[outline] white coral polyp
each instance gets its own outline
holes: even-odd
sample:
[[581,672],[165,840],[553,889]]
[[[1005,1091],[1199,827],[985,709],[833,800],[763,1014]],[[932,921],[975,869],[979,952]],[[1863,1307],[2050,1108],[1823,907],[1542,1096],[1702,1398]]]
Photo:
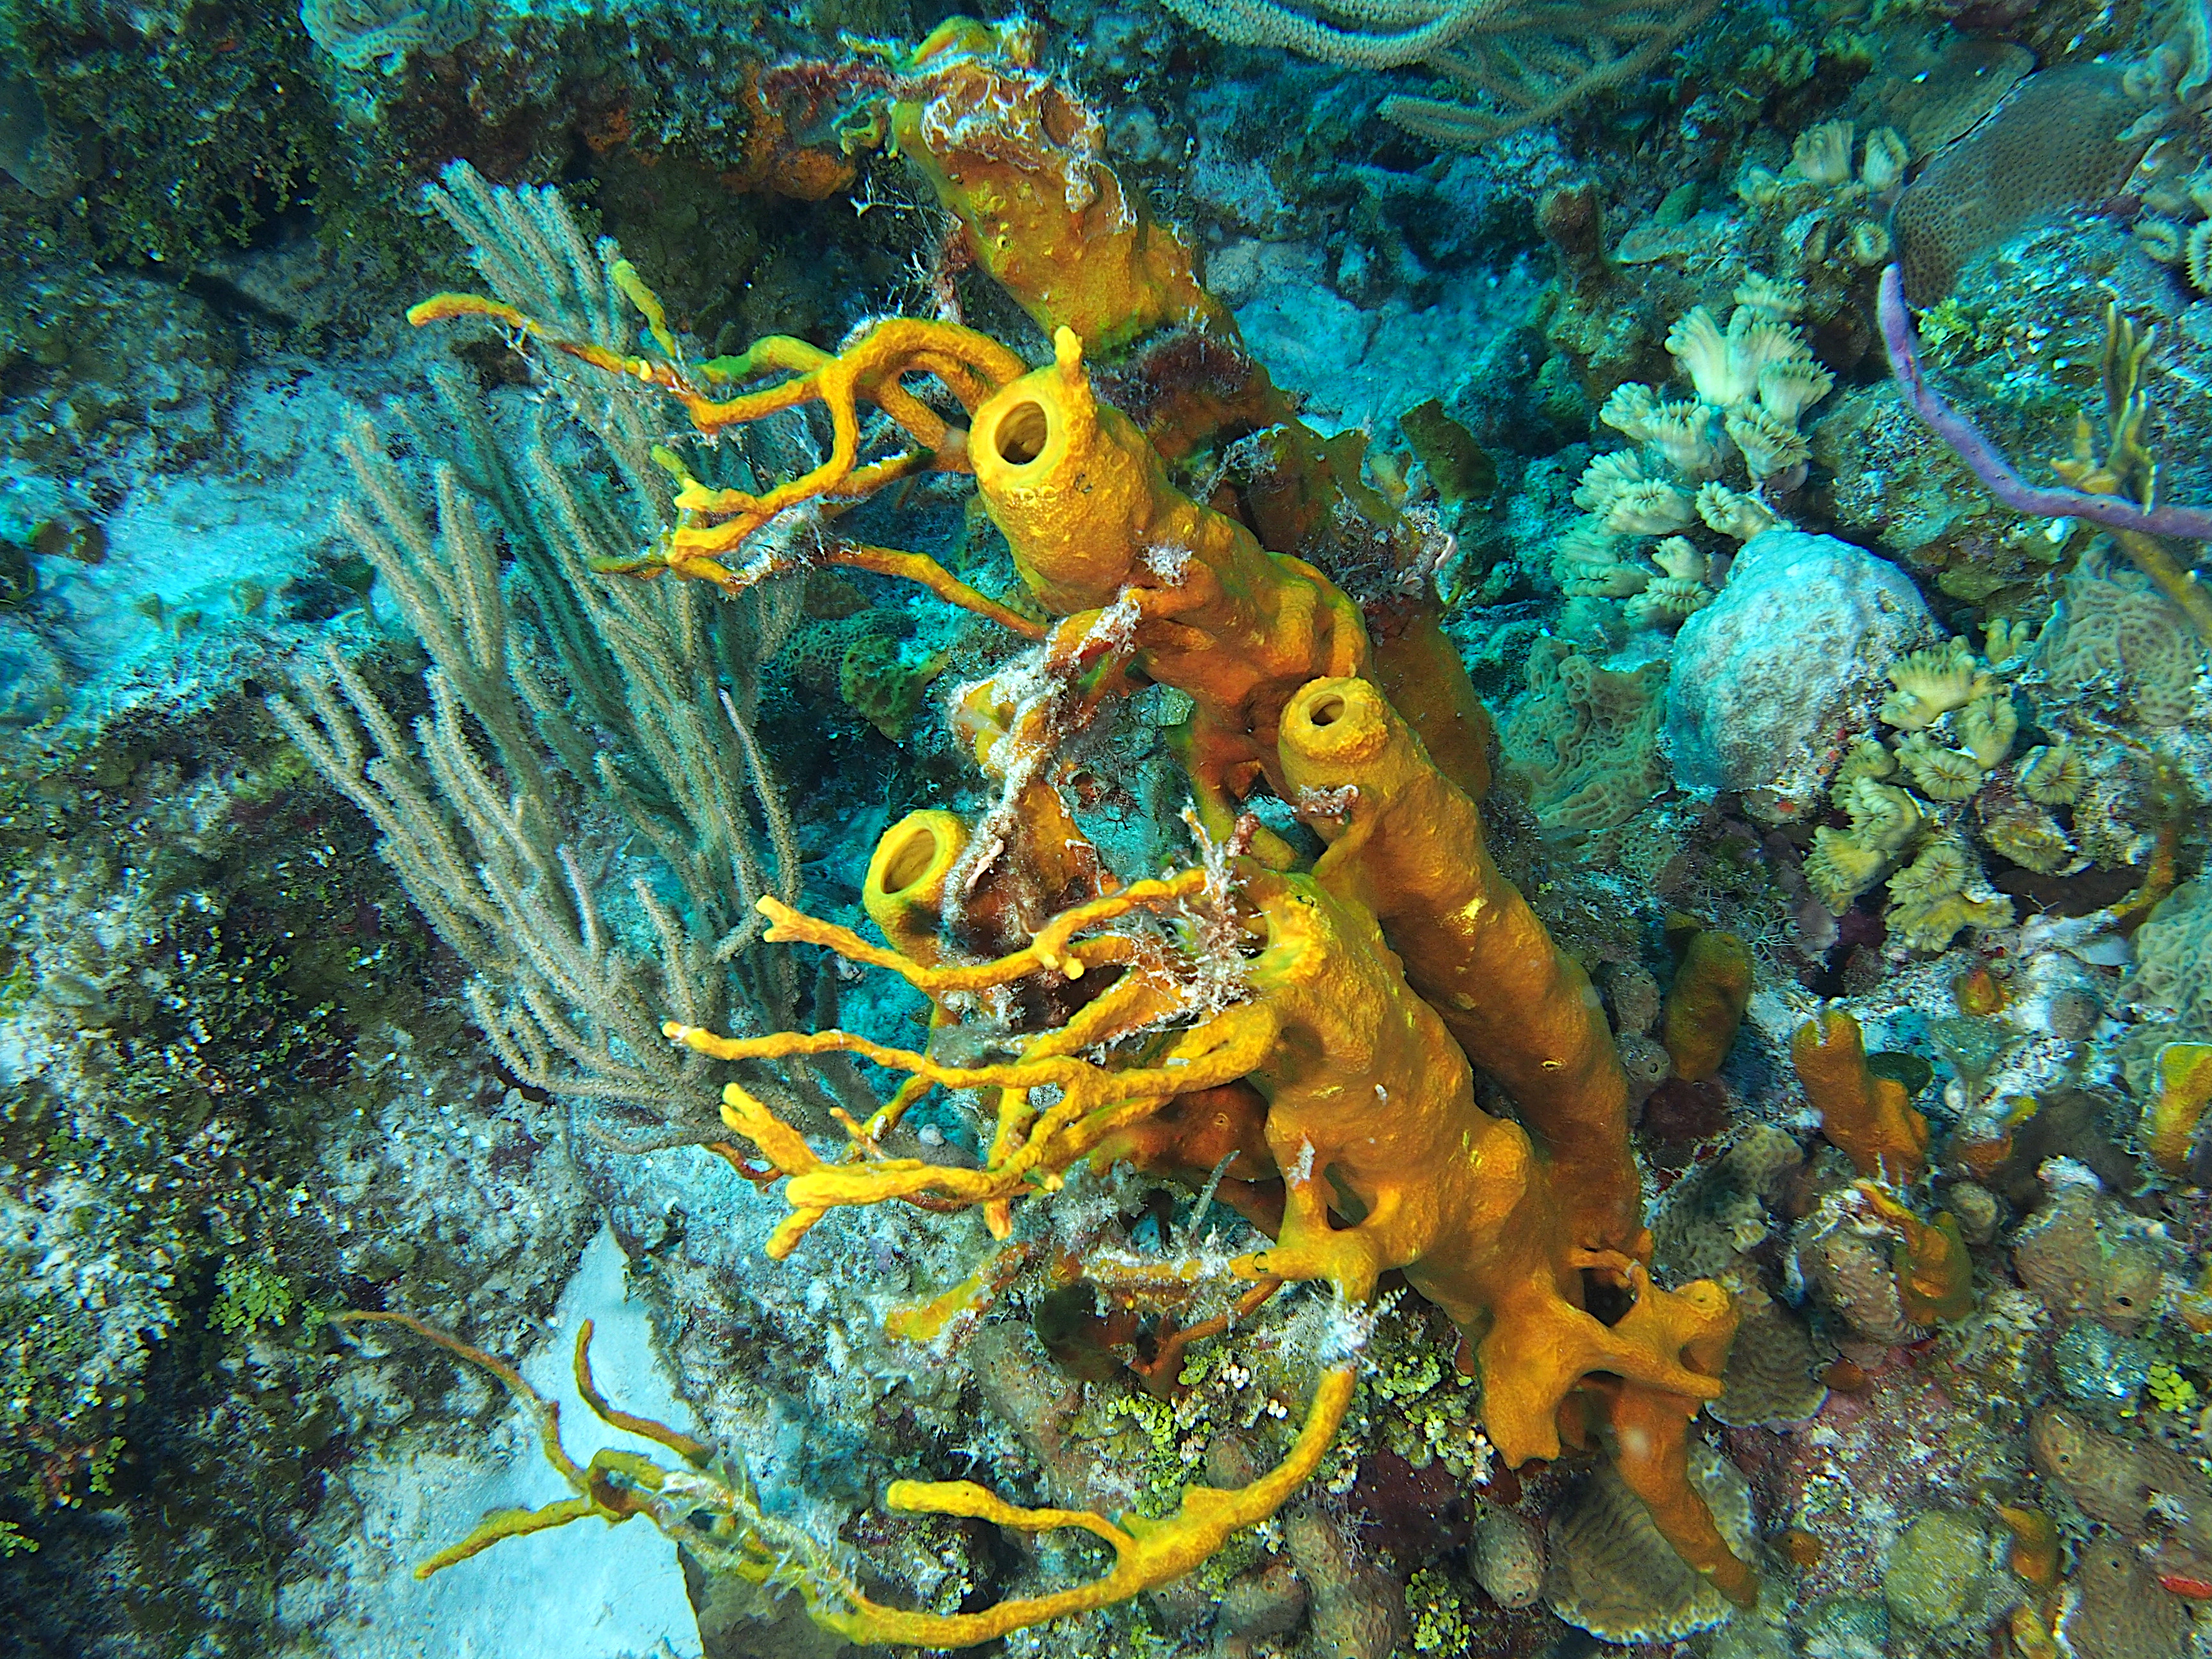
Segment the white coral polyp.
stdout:
[[1894,128],[1885,126],[1869,133],[1866,140],[1860,178],[1877,195],[1888,191],[1901,181],[1909,165],[1910,155],[1906,142]]
[[1677,320],[1668,334],[1665,349],[1674,357],[1704,402],[1725,409],[1750,396],[1755,387],[1755,374],[1747,378],[1741,374],[1727,336],[1707,308],[1699,305]]
[[1645,480],[1646,476],[1634,452],[1623,450],[1598,456],[1584,469],[1572,497],[1574,504],[1585,511],[1602,517],[1626,488]]
[[1733,410],[1726,417],[1726,431],[1743,453],[1747,467],[1754,478],[1764,479],[1787,471],[1809,460],[1809,446],[1801,434],[1753,404]]
[[1733,539],[1744,542],[1781,522],[1778,516],[1755,496],[1735,491],[1717,482],[1710,482],[1700,487],[1694,501],[1700,517],[1710,528]]
[[1833,388],[1833,375],[1810,358],[1796,358],[1769,363],[1759,372],[1759,396],[1761,407],[1780,422],[1794,425],[1803,410],[1820,402]]
[[1605,514],[1605,526],[1616,533],[1632,535],[1662,535],[1688,526],[1696,518],[1692,498],[1670,484],[1654,479],[1624,486]]
[[1682,536],[1672,536],[1661,543],[1652,554],[1653,561],[1668,578],[1692,583],[1702,583],[1708,574],[1709,562],[1705,555]]
[[1807,182],[1832,187],[1849,182],[1852,175],[1853,124],[1845,119],[1823,123],[1800,135],[1795,142],[1789,173]]
[[1568,529],[1554,552],[1552,568],[1564,592],[1571,597],[1626,598],[1641,591],[1650,579],[1650,572],[1620,557],[1614,539],[1597,523],[1587,520]]
[[1695,307],[1674,324],[1665,343],[1705,403],[1724,410],[1732,410],[1753,399],[1759,391],[1762,372],[1771,365],[1797,362],[1814,367],[1807,345],[1794,326],[1767,315],[1765,307],[1738,305],[1724,332],[1706,307]]
[[1616,387],[1599,410],[1598,420],[1638,441],[1644,441],[1648,422],[1660,403],[1655,389],[1639,382],[1626,382]]
[[1686,400],[1660,404],[1644,422],[1645,439],[1675,471],[1690,479],[1705,477],[1718,471],[1723,459],[1713,411],[1701,403]]

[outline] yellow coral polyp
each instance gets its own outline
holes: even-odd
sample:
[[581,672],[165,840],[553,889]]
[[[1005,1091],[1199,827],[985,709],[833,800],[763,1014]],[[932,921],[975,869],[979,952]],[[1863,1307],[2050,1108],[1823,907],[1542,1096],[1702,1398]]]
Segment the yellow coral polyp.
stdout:
[[1893,776],[1897,768],[1896,757],[1888,747],[1870,736],[1859,738],[1846,754],[1831,786],[1831,798],[1840,804],[1856,779],[1863,776],[1880,781]]
[[1770,322],[1790,322],[1803,313],[1808,297],[1804,284],[1794,279],[1778,279],[1753,272],[1739,285],[1731,296],[1738,306]]
[[1800,133],[1793,142],[1792,157],[1784,179],[1830,187],[1850,183],[1852,174],[1853,124],[1846,119],[1824,122]]
[[1841,915],[1861,894],[1875,884],[1888,862],[1888,854],[1864,845],[1853,836],[1830,825],[1815,828],[1814,848],[1804,861],[1803,871],[1808,884],[1832,915]]
[[2009,927],[2015,918],[2010,901],[2002,897],[1974,898],[1956,891],[1929,901],[1893,905],[1885,919],[1890,939],[1909,950],[1935,951],[1945,950],[1960,932],[1969,927],[1991,929]]
[[1931,903],[1960,891],[1966,884],[1971,866],[1971,854],[1954,838],[1947,837],[1930,842],[1911,864],[1891,878],[1888,885],[1892,897],[1899,903],[1907,905]]
[[1729,411],[1724,419],[1724,428],[1742,454],[1752,477],[1762,480],[1804,465],[1809,459],[1809,441],[1790,424],[1763,408],[1747,404]]
[[1620,542],[1596,520],[1583,520],[1571,526],[1562,536],[1553,555],[1553,570],[1564,592],[1571,597],[1625,598],[1641,592],[1650,581],[1650,571],[1620,556]]
[[2019,726],[2017,712],[2009,696],[2001,692],[1982,696],[1971,702],[1958,715],[1957,730],[1967,752],[1984,769],[1998,767],[2008,755]]
[[1810,355],[1802,337],[1790,324],[1775,322],[1752,307],[1738,307],[1724,332],[1707,309],[1700,305],[1682,317],[1671,328],[1665,343],[1704,403],[1728,411],[1747,404],[1758,393],[1760,373],[1771,364],[1808,361]]
[[1700,487],[1695,500],[1699,516],[1710,528],[1736,541],[1745,541],[1782,521],[1757,496],[1732,490],[1717,482],[1708,482]]
[[1712,410],[1698,402],[1686,401],[1663,403],[1654,409],[1644,424],[1642,435],[1680,475],[1692,480],[1707,477],[1719,468],[1724,457],[1717,440]]
[[1948,646],[1912,652],[1891,666],[1889,675],[1893,689],[1880,708],[1881,720],[1904,732],[1923,732],[1946,714],[1997,690],[1996,683],[1977,664],[1970,646],[1962,639],[1954,639]]
[[1082,344],[1066,328],[1055,337],[1055,362],[1008,386],[977,411],[969,445],[979,490],[1030,591],[1071,629],[1083,628],[1117,602],[1132,607],[1129,639],[1146,674],[1194,698],[1185,757],[1208,832],[1225,840],[1234,817],[1229,804],[1277,770],[1274,738],[1283,702],[1313,678],[1368,672],[1370,647],[1357,607],[1310,564],[1265,550],[1241,523],[1192,501],[1171,485],[1154,449],[1120,412],[1097,401],[1082,366]]
[[2055,745],[2039,745],[2028,750],[2019,763],[2018,776],[2021,791],[2033,801],[2047,805],[2072,804],[2079,799],[2087,782],[2087,771],[2077,752],[2068,744],[2063,742]]
[[1918,833],[1926,820],[1919,802],[1908,792],[1863,774],[1854,777],[1837,799],[1851,820],[1851,836],[1863,848],[1885,854],[1899,851]]
[[1924,732],[1914,732],[1897,748],[1897,757],[1915,787],[1929,799],[1949,802],[1968,800],[1978,793],[1987,774],[1974,754],[1939,745]]
[[1662,534],[1682,528],[1695,521],[1692,499],[1670,484],[1658,479],[1625,483],[1614,495],[1602,518],[1607,529],[1617,534],[1633,535]]

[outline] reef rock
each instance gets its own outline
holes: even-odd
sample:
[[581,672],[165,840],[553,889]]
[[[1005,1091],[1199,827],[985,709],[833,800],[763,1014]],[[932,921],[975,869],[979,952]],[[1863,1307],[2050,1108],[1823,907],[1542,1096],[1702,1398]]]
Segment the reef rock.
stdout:
[[1746,542],[1717,601],[1685,621],[1676,641],[1667,696],[1666,738],[1677,781],[1688,788],[1740,791],[1750,811],[1771,822],[1796,822],[1814,809],[1843,754],[1872,726],[1890,664],[1904,653],[1941,639],[1940,631],[1909,577],[1888,562],[1832,537],[1775,528]]
[[1990,1588],[1988,1536],[1972,1516],[1940,1510],[1923,1512],[1903,1532],[1891,1551],[1882,1582],[1883,1595],[1893,1620],[1922,1631],[1935,1632],[1965,1622]]
[[2014,1243],[2013,1262],[2021,1279],[2062,1324],[2084,1318],[2096,1319],[2123,1334],[2136,1331],[2155,1310],[2166,1261],[2156,1238],[2130,1229],[2125,1212],[2087,1185],[2070,1184],[2061,1188],[2019,1233]]

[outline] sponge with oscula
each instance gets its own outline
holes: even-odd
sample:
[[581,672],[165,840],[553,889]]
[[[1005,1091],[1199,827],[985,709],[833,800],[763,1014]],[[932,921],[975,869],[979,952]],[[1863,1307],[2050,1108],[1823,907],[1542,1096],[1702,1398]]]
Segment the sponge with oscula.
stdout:
[[1280,725],[1281,771],[1291,797],[1330,845],[1313,872],[1323,887],[1357,899],[1376,913],[1414,988],[1435,1007],[1471,1060],[1504,1085],[1543,1146],[1578,1245],[1639,1253],[1641,1188],[1627,1145],[1627,1085],[1587,975],[1554,944],[1544,925],[1489,857],[1480,813],[1464,793],[1441,775],[1419,739],[1371,683],[1342,677],[1308,684],[1285,708]]

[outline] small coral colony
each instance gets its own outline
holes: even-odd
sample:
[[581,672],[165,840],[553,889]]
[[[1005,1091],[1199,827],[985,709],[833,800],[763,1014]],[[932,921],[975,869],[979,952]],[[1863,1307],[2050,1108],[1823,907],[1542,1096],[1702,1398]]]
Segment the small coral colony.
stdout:
[[[445,1043],[440,1084],[394,1094],[351,1035],[330,1084],[379,1146],[305,1123],[254,1180],[308,1159],[453,1193],[373,1242],[300,1201],[195,1245],[236,1366],[278,1367],[345,1448],[280,1577],[323,1574],[324,1638],[370,1570],[335,1544],[436,1448],[482,1449],[488,1378],[515,1397],[568,1496],[403,1540],[419,1573],[478,1574],[640,1518],[673,1541],[708,1655],[977,1646],[1045,1655],[1550,1656],[1582,1640],[1723,1659],[1900,1655],[2156,1659],[2212,1650],[2212,1143],[2211,673],[2212,14],[2112,8],[1170,0],[1171,20],[1082,3],[999,21],[829,7],[717,69],[734,148],[703,169],[682,97],[590,105],[569,76],[584,27],[488,6],[307,5],[301,52],[356,127],[348,167],[422,191],[453,277],[386,332],[428,377],[329,435],[353,482],[337,524],[356,599],[267,637],[206,702],[234,708],[227,800],[382,852],[346,878],[420,941],[407,958],[353,957],[343,1019],[381,1054]],[[671,1422],[594,1381],[590,1321],[520,1370],[603,1212],[651,1317]],[[73,140],[48,9],[27,7],[9,68],[26,198],[122,186]],[[0,1310],[24,1382],[9,1435],[159,1463],[149,1408],[64,1405],[33,1373],[29,1291]],[[568,1156],[428,1175],[392,1150],[471,1076],[490,1118]],[[577,137],[568,173],[440,106],[536,64]],[[24,1048],[91,1123],[115,1016]],[[78,1491],[48,1449],[0,1553],[25,1573]],[[60,688],[21,741],[95,761],[112,738]],[[520,1207],[549,1218],[496,1281],[469,1236]],[[10,1156],[13,1213],[58,1188],[64,1137]],[[560,1370],[618,1443],[575,1456],[553,1398]],[[306,886],[254,900],[299,934],[326,927]],[[60,993],[9,978],[10,1020],[38,1030]],[[60,929],[25,925],[9,961],[35,976]],[[34,609],[66,525],[12,578]],[[1448,255],[1456,214],[1494,246]]]

